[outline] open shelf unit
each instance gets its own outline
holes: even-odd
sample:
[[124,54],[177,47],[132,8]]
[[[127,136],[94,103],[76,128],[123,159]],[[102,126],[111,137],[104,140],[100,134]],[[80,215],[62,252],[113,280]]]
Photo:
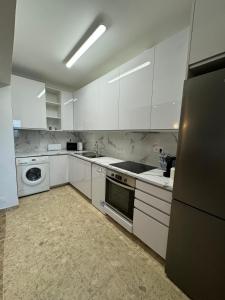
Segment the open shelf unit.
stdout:
[[46,104],[47,126],[48,130],[51,130],[56,131],[61,130],[61,95],[60,91],[50,88],[46,87]]

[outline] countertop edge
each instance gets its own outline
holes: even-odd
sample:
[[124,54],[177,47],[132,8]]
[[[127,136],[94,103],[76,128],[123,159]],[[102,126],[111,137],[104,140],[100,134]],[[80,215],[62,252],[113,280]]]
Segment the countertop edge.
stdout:
[[[106,168],[112,170],[122,173],[135,178],[137,180],[139,180],[153,185],[158,187],[169,191],[172,192],[173,188],[170,186],[166,184],[162,184],[160,183],[147,178],[143,178],[142,176],[146,174],[143,173],[139,174],[134,173],[115,167],[111,166],[108,164],[101,162],[95,160],[99,158],[90,158],[82,156],[78,153],[74,153],[74,151],[62,150],[60,151],[48,151],[40,153],[27,153],[23,154],[21,153],[15,153],[15,158],[37,157],[42,156],[48,156],[67,155],[72,156],[89,162],[93,164],[97,164],[98,165]],[[87,151],[83,151],[79,153],[89,152]],[[109,160],[110,158],[115,159],[117,158],[110,157],[109,156]],[[154,176],[155,175],[149,174],[150,176]],[[119,160],[122,161],[124,160]]]

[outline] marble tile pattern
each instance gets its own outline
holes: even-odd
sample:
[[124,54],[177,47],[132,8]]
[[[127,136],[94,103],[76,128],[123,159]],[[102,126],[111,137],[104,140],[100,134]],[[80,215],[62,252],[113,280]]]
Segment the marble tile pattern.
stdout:
[[48,143],[62,143],[62,149],[65,149],[66,143],[70,139],[73,141],[82,141],[84,144],[84,149],[91,150],[95,150],[95,143],[98,142],[100,154],[124,160],[130,160],[149,164],[158,167],[159,165],[159,154],[154,152],[153,150],[156,145],[163,147],[164,151],[172,155],[176,154],[178,134],[173,132],[139,132],[117,131],[102,131],[71,133],[73,132],[50,132],[26,130],[15,131],[15,142],[16,152],[38,152],[46,151]]
[[156,145],[163,147],[164,151],[172,155],[176,155],[178,134],[173,132],[132,132],[124,131],[108,132],[85,132],[76,134],[78,140],[80,140],[84,143],[84,147],[88,149],[94,149],[95,142],[98,141],[99,147],[100,152],[105,155],[115,157],[119,159],[126,160],[130,160],[138,162],[146,163],[155,166],[159,166],[159,154],[154,152],[153,150]]
[[31,152],[42,152],[47,150],[47,145],[50,144],[60,144],[62,145],[62,149],[66,149],[66,142],[70,141],[70,138],[72,142],[76,141],[76,138],[73,132],[51,132],[47,131],[31,130],[14,130],[14,134],[15,148],[16,152],[26,152],[24,153]]
[[6,234],[4,246],[4,300],[29,300],[33,299],[44,300],[58,300],[119,299],[184,300],[188,299],[165,275],[163,261],[137,239],[94,208],[89,201],[69,185],[21,199],[19,208],[6,212]]

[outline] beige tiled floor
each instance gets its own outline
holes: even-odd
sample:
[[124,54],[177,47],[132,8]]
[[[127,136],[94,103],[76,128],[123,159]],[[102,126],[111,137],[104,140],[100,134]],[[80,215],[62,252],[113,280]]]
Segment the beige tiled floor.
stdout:
[[4,245],[4,254],[3,291],[5,300],[46,300],[103,299],[123,299],[176,300],[187,299],[165,276],[163,266],[151,251],[131,235],[126,232],[95,209],[89,202],[70,186],[64,186],[50,191],[21,199],[19,208],[6,212],[6,235]]

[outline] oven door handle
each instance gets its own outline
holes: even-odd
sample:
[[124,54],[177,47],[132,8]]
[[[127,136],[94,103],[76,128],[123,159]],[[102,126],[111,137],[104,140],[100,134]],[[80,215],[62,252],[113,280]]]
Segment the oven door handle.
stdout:
[[106,179],[112,183],[119,186],[128,190],[134,191],[135,189],[132,187],[130,187],[126,185],[119,183],[116,181],[112,179],[107,176],[106,175]]

